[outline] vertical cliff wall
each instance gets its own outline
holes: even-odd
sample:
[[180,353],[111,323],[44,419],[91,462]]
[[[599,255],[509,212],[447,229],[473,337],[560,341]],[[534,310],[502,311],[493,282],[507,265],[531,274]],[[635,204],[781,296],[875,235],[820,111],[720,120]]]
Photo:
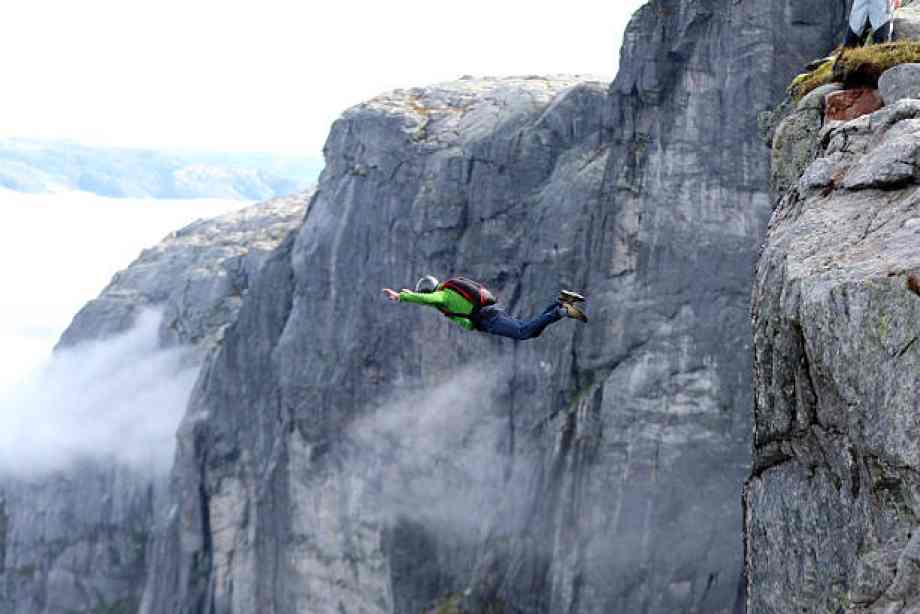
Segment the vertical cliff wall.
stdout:
[[905,614],[919,610],[918,567],[920,556],[917,431],[920,292],[918,240],[918,168],[920,101],[905,99],[854,121],[824,127],[814,160],[784,195],[771,220],[769,234],[757,268],[754,287],[755,395],[754,468],[745,495],[749,611],[758,613],[825,612]]
[[[641,8],[626,33],[620,73],[611,87],[564,78],[469,80],[387,94],[350,110],[332,127],[318,195],[301,230],[279,248],[259,276],[222,348],[204,368],[183,426],[171,490],[176,506],[156,546],[142,612],[477,612],[729,612],[739,609],[742,567],[740,489],[749,467],[751,405],[749,295],[753,254],[769,213],[767,153],[759,139],[755,115],[772,105],[799,66],[829,49],[844,21],[845,3],[808,0],[777,2],[661,0]],[[514,313],[541,309],[562,286],[582,289],[590,296],[590,326],[559,322],[537,340],[519,344],[453,329],[432,311],[381,302],[379,287],[405,285],[425,273],[465,273],[487,282]]]

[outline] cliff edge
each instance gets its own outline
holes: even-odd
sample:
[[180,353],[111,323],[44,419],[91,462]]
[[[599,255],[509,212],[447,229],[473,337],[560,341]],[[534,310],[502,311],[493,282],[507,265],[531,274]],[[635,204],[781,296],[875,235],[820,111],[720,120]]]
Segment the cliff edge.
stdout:
[[903,614],[920,611],[920,556],[918,454],[918,400],[920,396],[920,319],[920,217],[918,184],[920,157],[920,100],[902,99],[852,121],[827,123],[816,133],[813,156],[787,190],[781,193],[756,270],[753,299],[754,346],[754,466],[745,494],[745,522],[748,611],[763,614],[799,611]]

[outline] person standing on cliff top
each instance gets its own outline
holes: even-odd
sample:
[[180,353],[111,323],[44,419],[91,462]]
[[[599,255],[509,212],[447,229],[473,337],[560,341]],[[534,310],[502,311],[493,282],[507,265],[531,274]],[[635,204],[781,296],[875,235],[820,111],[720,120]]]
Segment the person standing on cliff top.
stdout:
[[453,277],[441,283],[433,276],[427,275],[418,281],[414,292],[406,289],[399,292],[389,288],[383,290],[388,299],[394,302],[403,302],[433,306],[453,322],[468,330],[475,330],[516,340],[524,340],[538,337],[547,326],[566,317],[572,318],[587,323],[587,317],[574,303],[585,301],[584,297],[574,292],[562,290],[557,300],[536,317],[526,320],[521,320],[511,317],[496,303],[496,299],[482,284],[463,277]]
[[844,43],[844,47],[849,48],[860,46],[862,39],[862,35],[867,23],[871,26],[871,39],[873,43],[878,44],[890,41],[892,32],[891,19],[893,10],[900,8],[901,0],[854,0],[850,15],[848,31]]

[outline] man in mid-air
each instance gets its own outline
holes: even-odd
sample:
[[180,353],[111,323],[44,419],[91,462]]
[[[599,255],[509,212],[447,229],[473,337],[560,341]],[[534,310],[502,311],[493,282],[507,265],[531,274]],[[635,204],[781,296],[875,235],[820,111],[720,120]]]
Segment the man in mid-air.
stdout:
[[453,322],[468,330],[474,330],[518,340],[524,340],[538,337],[547,326],[565,317],[587,322],[587,316],[574,303],[584,302],[584,297],[577,293],[566,290],[561,291],[558,299],[537,316],[527,320],[520,320],[510,316],[497,304],[494,295],[480,283],[463,277],[453,277],[442,283],[429,274],[419,280],[414,291],[404,289],[399,292],[389,288],[383,290],[389,300],[433,306]]

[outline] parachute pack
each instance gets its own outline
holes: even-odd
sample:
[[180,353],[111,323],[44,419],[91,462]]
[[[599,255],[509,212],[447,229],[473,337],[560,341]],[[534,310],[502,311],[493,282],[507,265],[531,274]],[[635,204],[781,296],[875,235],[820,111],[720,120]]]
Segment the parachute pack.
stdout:
[[496,303],[496,299],[492,293],[481,284],[477,282],[464,277],[453,277],[439,284],[438,290],[442,290],[449,289],[456,292],[462,296],[473,305],[473,310],[471,314],[461,314],[443,311],[444,316],[469,318],[477,313],[481,308],[492,305]]

